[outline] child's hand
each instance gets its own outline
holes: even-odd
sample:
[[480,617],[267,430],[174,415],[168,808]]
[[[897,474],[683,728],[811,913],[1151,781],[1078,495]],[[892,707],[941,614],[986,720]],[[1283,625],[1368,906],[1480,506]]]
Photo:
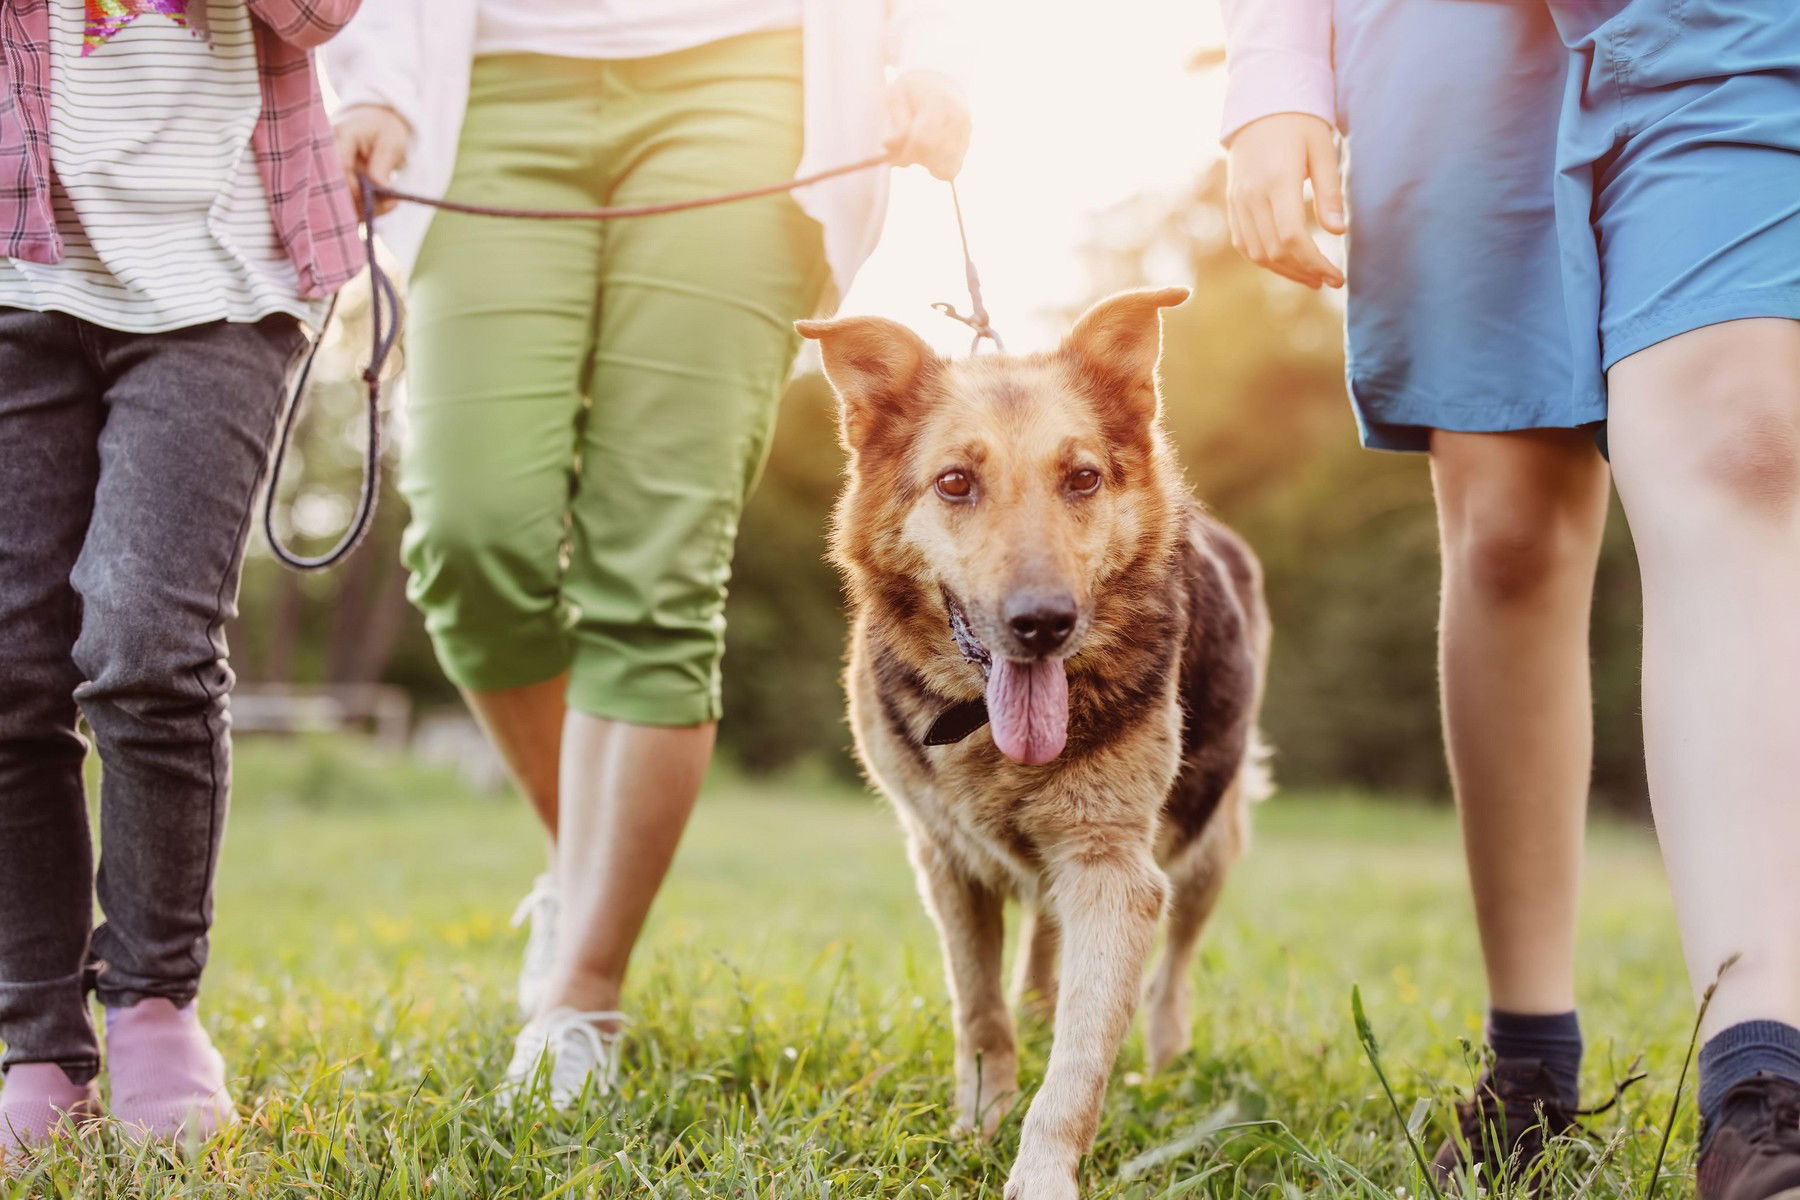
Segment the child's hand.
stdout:
[[[407,122],[393,109],[377,105],[358,105],[343,110],[334,122],[334,136],[341,163],[353,193],[358,189],[357,175],[364,172],[378,185],[390,184],[394,172],[404,165],[413,132]],[[376,214],[384,213],[394,207],[395,201],[385,198],[377,201]]]
[[1310,287],[1342,287],[1345,281],[1342,270],[1322,253],[1313,239],[1306,212],[1304,185],[1310,178],[1318,224],[1332,234],[1343,234],[1347,228],[1336,140],[1331,126],[1317,117],[1297,112],[1266,116],[1243,127],[1231,140],[1229,154],[1228,215],[1232,244],[1247,260]]

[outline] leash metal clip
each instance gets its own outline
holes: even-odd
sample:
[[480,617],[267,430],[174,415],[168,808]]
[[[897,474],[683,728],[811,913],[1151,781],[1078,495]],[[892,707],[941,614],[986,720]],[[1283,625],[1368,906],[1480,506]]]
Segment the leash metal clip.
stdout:
[[971,312],[966,315],[960,312],[950,302],[936,302],[931,307],[945,316],[970,328],[974,333],[970,353],[977,352],[983,339],[991,341],[997,353],[1005,353],[1005,345],[1000,335],[994,328],[984,301],[979,273],[971,251],[963,212],[955,180],[950,180],[949,184],[965,268],[966,283],[970,298]]

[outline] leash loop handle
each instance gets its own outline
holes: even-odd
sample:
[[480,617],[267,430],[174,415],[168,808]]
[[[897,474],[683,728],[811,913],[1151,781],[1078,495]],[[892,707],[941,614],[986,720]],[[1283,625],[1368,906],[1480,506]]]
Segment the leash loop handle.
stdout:
[[303,556],[285,545],[277,530],[275,516],[279,486],[313,367],[337,308],[338,296],[334,294],[288,396],[272,459],[263,512],[264,535],[273,555],[286,566],[302,572],[322,571],[340,563],[352,553],[371,528],[381,486],[381,422],[380,401],[382,368],[398,336],[398,295],[392,281],[378,263],[374,238],[374,218],[378,189],[366,175],[360,175],[358,194],[370,280],[371,357],[364,371],[366,436],[357,506],[348,526],[334,546],[318,556]]

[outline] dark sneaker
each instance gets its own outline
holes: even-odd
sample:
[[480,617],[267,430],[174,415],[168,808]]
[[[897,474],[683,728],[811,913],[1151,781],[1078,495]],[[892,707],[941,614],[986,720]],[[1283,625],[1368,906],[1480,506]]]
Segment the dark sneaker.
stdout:
[[1698,1200],[1800,1200],[1800,1085],[1764,1072],[1733,1086],[1725,1095],[1718,1122],[1703,1130],[1696,1180]]
[[1543,1156],[1548,1140],[1577,1128],[1580,1111],[1565,1100],[1547,1068],[1537,1059],[1498,1059],[1479,1078],[1473,1099],[1457,1105],[1458,1134],[1445,1139],[1434,1156],[1431,1169],[1441,1187],[1456,1187],[1465,1179],[1468,1162],[1474,1161],[1480,1174],[1492,1189],[1525,1180]]

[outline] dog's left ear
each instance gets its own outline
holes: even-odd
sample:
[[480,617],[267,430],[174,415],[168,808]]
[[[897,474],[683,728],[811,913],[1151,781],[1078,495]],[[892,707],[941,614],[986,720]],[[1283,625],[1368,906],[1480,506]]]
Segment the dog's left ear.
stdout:
[[1143,411],[1138,413],[1146,422],[1155,414],[1155,372],[1161,351],[1160,309],[1183,303],[1191,293],[1186,287],[1125,291],[1096,303],[1081,316],[1064,342],[1064,349],[1078,358],[1084,367],[1121,390],[1122,395]]
[[924,384],[942,365],[942,361],[919,336],[901,324],[884,318],[862,316],[828,320],[802,320],[794,326],[802,336],[819,341],[825,374],[840,399],[842,436],[848,450],[859,451],[883,430],[903,425],[922,408]]

